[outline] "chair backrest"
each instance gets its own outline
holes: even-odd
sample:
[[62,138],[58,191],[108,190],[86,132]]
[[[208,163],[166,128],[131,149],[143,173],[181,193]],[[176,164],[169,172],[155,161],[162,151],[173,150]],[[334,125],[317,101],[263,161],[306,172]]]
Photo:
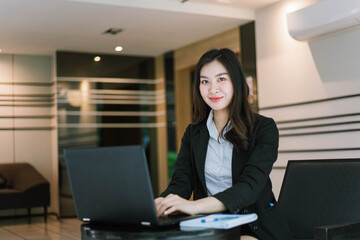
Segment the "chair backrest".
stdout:
[[18,163],[1,163],[0,166],[0,171],[5,177],[7,181],[7,184],[12,188],[22,191],[26,190],[34,186],[36,186],[40,184],[48,184],[48,181],[29,163],[22,162]]
[[332,160],[297,160],[289,161],[287,166],[285,175],[279,197],[279,207],[287,219],[294,239],[313,239],[313,232],[315,227],[326,225],[360,221],[360,159],[334,159]]

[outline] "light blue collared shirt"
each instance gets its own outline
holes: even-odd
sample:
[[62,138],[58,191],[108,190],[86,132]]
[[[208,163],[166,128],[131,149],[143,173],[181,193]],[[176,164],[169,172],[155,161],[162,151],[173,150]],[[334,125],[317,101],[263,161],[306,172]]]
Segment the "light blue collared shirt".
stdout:
[[[232,159],[233,145],[222,137],[219,138],[219,134],[216,128],[215,124],[213,120],[213,110],[211,110],[207,120],[207,126],[210,136],[206,155],[205,166],[205,178],[208,194],[209,197],[219,192],[221,192],[232,186]],[[230,121],[226,127],[225,126],[224,134],[231,129]]]

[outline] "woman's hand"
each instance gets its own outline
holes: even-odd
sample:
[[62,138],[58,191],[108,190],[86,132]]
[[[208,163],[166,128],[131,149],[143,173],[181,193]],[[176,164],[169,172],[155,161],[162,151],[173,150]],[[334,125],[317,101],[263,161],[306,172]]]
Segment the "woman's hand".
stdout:
[[190,215],[194,214],[198,214],[199,212],[197,208],[197,202],[195,201],[185,200],[187,199],[182,198],[177,195],[173,194],[169,194],[166,198],[160,197],[155,199],[155,203],[157,211],[157,216],[165,215],[165,216],[173,213],[180,212]]
[[201,199],[194,201],[187,200],[177,195],[173,194],[169,194],[166,198],[160,197],[155,199],[155,204],[158,216],[167,215],[172,213],[181,212],[190,215],[203,213],[204,214],[219,212],[222,212],[226,210],[225,206],[222,202],[217,199],[213,197],[209,197]]

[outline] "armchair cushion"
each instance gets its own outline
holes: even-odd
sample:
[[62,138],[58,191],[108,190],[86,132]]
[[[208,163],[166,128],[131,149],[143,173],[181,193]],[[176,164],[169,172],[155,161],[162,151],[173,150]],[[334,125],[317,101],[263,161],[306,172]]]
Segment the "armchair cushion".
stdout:
[[7,181],[3,174],[0,172],[0,189],[7,188]]
[[50,202],[50,188],[49,183],[33,166],[28,163],[4,163],[0,165],[0,171],[3,175],[6,180],[7,188],[0,189],[0,209],[24,208],[39,207],[49,206]]

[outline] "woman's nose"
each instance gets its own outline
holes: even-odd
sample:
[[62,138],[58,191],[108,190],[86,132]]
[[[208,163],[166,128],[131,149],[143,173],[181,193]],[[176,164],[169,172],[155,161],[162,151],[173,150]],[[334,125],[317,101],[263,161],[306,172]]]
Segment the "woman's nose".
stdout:
[[210,84],[209,92],[212,93],[216,93],[218,91],[218,87],[217,84]]

